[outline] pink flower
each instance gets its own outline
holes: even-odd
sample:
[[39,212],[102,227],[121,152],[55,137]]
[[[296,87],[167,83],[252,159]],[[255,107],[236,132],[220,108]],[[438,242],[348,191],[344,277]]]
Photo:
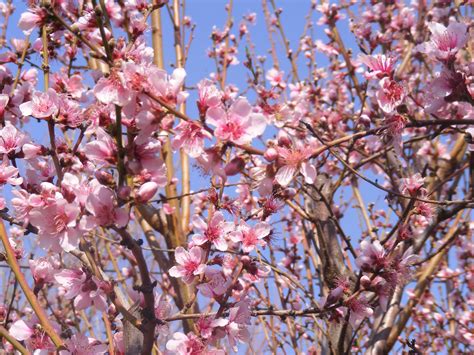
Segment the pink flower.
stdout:
[[0,187],[3,185],[8,184],[16,186],[17,185],[21,185],[23,181],[23,177],[18,177],[19,171],[16,167],[9,165],[9,162],[5,159],[0,166]]
[[371,242],[367,240],[363,240],[360,244],[360,249],[361,253],[356,260],[356,264],[364,271],[370,271],[370,270],[383,268],[388,265],[388,260],[386,256],[386,253],[384,248],[378,240]]
[[56,92],[52,89],[49,89],[46,93],[40,92],[35,92],[32,97],[32,100],[24,103],[19,106],[21,112],[23,116],[32,116],[39,119],[42,118],[46,119],[51,117],[57,115],[58,111],[58,100]]
[[9,96],[5,94],[0,94],[0,117],[4,117],[5,111],[6,108],[10,100]]
[[360,62],[365,64],[372,71],[364,74],[368,79],[372,79],[376,78],[381,79],[384,77],[392,77],[395,63],[397,59],[393,56],[389,55],[378,54],[373,56],[365,55],[360,55],[359,60]]
[[138,202],[141,203],[145,203],[152,199],[155,195],[158,190],[159,186],[154,182],[153,181],[149,181],[140,186],[140,187],[136,193],[136,197]]
[[27,139],[26,135],[21,132],[14,126],[10,122],[6,121],[5,125],[0,131],[0,154],[8,154],[16,151],[22,148],[23,144],[26,143]]
[[450,61],[454,59],[458,51],[466,45],[469,37],[467,32],[468,26],[462,23],[453,22],[449,24],[447,28],[441,24],[432,22],[428,24],[428,26],[431,33],[431,41],[421,44],[418,48],[421,52],[434,57],[440,61]]
[[59,351],[59,355],[92,355],[105,354],[108,349],[107,345],[102,343],[94,338],[90,338],[84,335],[79,333],[74,335],[66,341],[66,346],[68,350],[63,350]]
[[264,133],[266,125],[266,120],[263,114],[252,112],[252,108],[246,99],[240,96],[232,105],[226,112],[222,107],[215,107],[211,108],[207,111],[206,120],[208,124],[216,127],[214,133],[217,138],[226,141],[230,141],[239,145],[250,143],[252,139]]
[[87,221],[87,229],[92,228],[93,225],[106,226],[115,225],[120,228],[124,227],[128,222],[128,214],[124,209],[118,208],[115,193],[109,188],[100,184],[96,179],[91,182],[92,190],[86,202],[85,206],[87,211],[92,214],[93,218],[89,218]]
[[173,149],[183,148],[186,153],[192,158],[196,158],[201,155],[204,151],[204,138],[212,139],[212,135],[206,130],[201,127],[202,126],[195,122],[182,121],[174,130],[178,132],[175,137],[172,144]]
[[408,194],[412,196],[416,196],[419,192],[420,193],[426,192],[426,190],[422,188],[424,183],[424,179],[419,172],[409,177],[401,179],[401,189],[402,194]]
[[199,216],[195,215],[192,220],[193,222],[194,228],[198,229],[201,233],[192,235],[192,239],[195,244],[200,246],[208,242],[212,245],[218,250],[222,251],[226,251],[228,247],[227,242],[225,238],[232,230],[235,225],[231,222],[226,222],[222,213],[220,212],[215,212],[210,220],[209,224],[203,221]]
[[131,91],[127,87],[125,78],[123,73],[122,73],[117,70],[113,70],[109,77],[103,77],[98,81],[93,90],[96,97],[99,101],[105,104],[114,104],[122,107],[129,103],[131,98]]
[[378,103],[380,107],[384,112],[389,113],[393,112],[398,106],[402,104],[406,94],[403,86],[387,77],[385,77],[379,81],[380,89],[376,93],[376,98]]
[[170,77],[165,70],[156,69],[150,72],[148,78],[148,82],[150,86],[150,89],[153,95],[158,96],[162,98],[166,101],[172,103],[180,104],[186,100],[188,94],[181,90],[186,74],[185,70],[181,68],[176,68]]
[[286,83],[284,81],[284,72],[279,70],[275,68],[273,68],[269,70],[268,71],[265,78],[269,81],[270,85],[284,89],[286,87]]
[[350,314],[349,321],[354,330],[360,325],[360,324],[364,318],[372,316],[373,310],[368,304],[367,300],[363,295],[358,298],[353,297],[348,299],[345,303],[349,310],[350,310]]
[[173,333],[173,339],[169,340],[166,344],[166,349],[170,351],[172,354],[179,355],[202,355],[207,354],[205,351],[205,346],[201,340],[197,336],[192,333],[188,333],[188,335],[179,332]]
[[251,324],[250,317],[251,319],[250,303],[250,299],[244,299],[236,304],[236,306],[231,308],[229,314],[229,324],[227,325],[225,330],[227,334],[230,346],[237,352],[237,340],[244,343],[249,341],[250,335],[247,326]]
[[205,79],[200,81],[197,85],[199,98],[197,102],[198,108],[201,116],[205,116],[206,112],[210,108],[219,106],[222,101],[223,93],[219,90],[217,88],[212,81],[208,80],[209,79]]
[[[167,296],[163,295],[159,295],[155,294],[155,317],[159,320],[163,320],[170,316],[171,309],[171,305],[170,300]],[[166,322],[162,324],[158,324],[156,328],[156,332],[161,335],[168,335],[169,331],[169,328]]]
[[89,275],[78,269],[65,269],[53,276],[55,280],[63,290],[65,299],[74,299],[74,306],[79,310],[84,309],[92,305],[93,305],[98,309],[105,312],[107,308],[106,297],[106,292],[110,286],[106,283],[96,278],[95,276]]
[[288,186],[298,170],[304,177],[306,183],[311,184],[314,182],[317,173],[314,165],[308,162],[312,154],[312,150],[310,147],[294,148],[288,148],[278,147],[279,158],[279,162],[281,165],[275,177],[276,181],[282,186],[284,187]]
[[49,257],[45,256],[47,257],[42,257],[34,259],[29,259],[29,266],[32,274],[35,281],[35,284],[40,285],[47,283],[51,283],[54,281],[54,277],[60,265],[59,261],[53,257]]
[[261,279],[265,277],[270,273],[271,269],[266,265],[261,264],[252,258],[248,256],[242,256],[241,259],[244,267],[245,273],[243,276],[244,279],[251,283],[258,283]]
[[86,144],[84,148],[84,153],[86,154],[87,158],[97,163],[110,164],[115,164],[117,157],[116,146],[111,136],[106,133],[101,127],[96,130],[96,135],[97,139]]
[[425,112],[432,114],[436,113],[450,102],[457,101],[461,101],[470,96],[469,92],[467,90],[464,77],[461,73],[452,71],[445,68],[443,68],[441,72],[436,74],[436,76],[425,89]]
[[38,8],[31,9],[21,14],[18,24],[18,27],[22,30],[25,35],[30,35],[35,28],[39,27],[44,20],[46,16],[46,14],[44,10],[38,7]]
[[179,266],[173,266],[169,271],[170,276],[178,278],[183,278],[183,281],[188,284],[192,283],[197,275],[203,274],[207,266],[203,263],[202,265],[203,251],[200,247],[195,246],[190,249],[188,253],[183,247],[177,247],[175,250],[175,259]]
[[[26,345],[27,349],[35,353],[45,353],[54,352],[56,348],[48,336],[39,323],[38,319],[35,317],[28,321],[20,319],[14,322],[11,326],[9,330],[10,334],[16,339],[20,341],[24,341]],[[53,328],[58,332],[60,329],[59,325],[56,322],[52,321]]]
[[212,336],[215,329],[224,327],[230,322],[224,318],[220,318],[216,319],[211,317],[202,317],[196,322],[196,326],[197,330],[202,338],[206,339],[210,339]]
[[77,225],[76,220],[80,212],[79,206],[75,203],[69,203],[64,199],[60,193],[57,193],[56,199],[48,201],[45,206],[34,208],[30,211],[29,216],[31,224],[35,226],[39,229],[38,237],[39,237],[40,246],[46,249],[50,249],[53,251],[58,252],[62,249],[68,252],[77,249],[79,241],[80,235]]
[[244,222],[239,225],[238,231],[230,233],[230,237],[232,241],[237,243],[240,242],[242,243],[242,250],[246,253],[248,253],[255,249],[258,246],[264,246],[268,243],[264,239],[270,235],[271,231],[271,227],[265,222],[258,223],[254,227],[250,226]]
[[205,272],[206,280],[207,278],[207,283],[197,285],[198,290],[202,293],[203,296],[211,298],[215,298],[223,295],[227,290],[231,284],[231,279],[225,276],[222,271],[208,268]]

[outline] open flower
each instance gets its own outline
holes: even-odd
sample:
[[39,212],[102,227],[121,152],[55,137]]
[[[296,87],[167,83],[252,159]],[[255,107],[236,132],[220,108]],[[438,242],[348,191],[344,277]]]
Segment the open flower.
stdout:
[[271,232],[271,226],[265,222],[258,223],[254,226],[250,226],[244,222],[238,226],[238,231],[230,233],[231,240],[237,243],[240,242],[242,243],[242,250],[246,253],[248,253],[255,249],[258,246],[264,246],[268,243],[264,239],[268,238]]
[[417,47],[420,51],[434,57],[440,61],[449,61],[454,59],[458,51],[466,45],[469,37],[467,31],[468,28],[466,24],[454,22],[450,23],[447,28],[443,24],[432,22],[428,24],[428,26],[431,33],[431,40],[422,44]]
[[[27,321],[20,319],[14,322],[9,329],[9,333],[16,339],[20,341],[24,341],[28,350],[35,354],[39,354],[54,353],[56,348],[40,324],[39,320],[34,316],[32,319]],[[52,325],[55,331],[59,331],[60,327],[57,323],[53,321]]]
[[86,335],[77,333],[79,334],[74,334],[71,338],[66,341],[67,350],[63,350],[59,351],[59,355],[94,355],[105,354],[108,349],[107,345],[93,338],[87,337]]
[[202,263],[203,254],[203,250],[199,247],[196,246],[187,251],[182,247],[175,248],[175,259],[179,266],[173,266],[169,271],[170,276],[180,278],[182,278],[185,283],[189,284],[193,282],[196,276],[202,274],[206,270],[206,265]]
[[395,63],[396,59],[394,56],[381,54],[374,55],[360,55],[359,61],[367,66],[371,71],[364,74],[368,79],[372,79],[376,78],[381,79],[384,77],[392,77]]
[[84,309],[92,305],[93,305],[98,309],[105,312],[107,308],[106,293],[110,286],[105,282],[100,280],[94,276],[88,275],[81,270],[77,269],[65,269],[54,276],[55,280],[63,290],[65,299],[74,299],[74,306],[79,310]]
[[10,122],[6,121],[5,125],[0,131],[0,154],[8,154],[16,151],[22,148],[22,147],[27,140],[27,136],[21,132],[14,126]]
[[403,86],[395,81],[387,77],[385,77],[379,81],[380,88],[376,94],[376,98],[378,103],[380,107],[384,112],[389,113],[393,112],[398,106],[402,104],[406,94]]
[[52,89],[50,89],[46,92],[35,92],[33,95],[32,100],[24,103],[19,106],[21,112],[23,116],[32,116],[39,119],[45,119],[54,116],[58,113],[58,100],[56,92]]
[[288,148],[278,147],[279,159],[278,161],[281,165],[275,177],[276,181],[282,186],[284,187],[288,186],[295,175],[299,171],[304,177],[306,183],[310,184],[314,182],[316,177],[316,168],[309,161],[312,154],[312,149],[308,147],[304,147]]
[[58,193],[55,200],[49,200],[45,206],[34,208],[30,211],[29,216],[31,224],[35,226],[40,230],[38,234],[40,244],[43,248],[58,252],[62,249],[66,251],[72,251],[78,247],[80,234],[77,225],[76,220],[80,212],[79,206],[75,203],[69,203]]
[[216,127],[214,133],[216,137],[222,140],[232,142],[239,145],[250,143],[252,139],[260,135],[264,132],[266,125],[266,120],[263,114],[252,112],[252,108],[246,98],[240,97],[235,101],[227,111],[220,107],[212,107],[207,112],[206,120],[208,124]]
[[204,151],[204,138],[212,139],[212,135],[208,131],[204,129],[196,122],[183,121],[174,128],[177,133],[173,141],[172,146],[174,150],[181,148],[192,158],[196,158],[201,155]]
[[226,222],[222,213],[220,212],[215,212],[207,225],[198,215],[193,216],[193,223],[194,227],[202,233],[192,235],[193,242],[197,245],[202,245],[208,242],[212,245],[214,245],[216,249],[222,251],[226,251],[228,247],[225,237],[231,232],[234,227],[234,223],[230,222]]

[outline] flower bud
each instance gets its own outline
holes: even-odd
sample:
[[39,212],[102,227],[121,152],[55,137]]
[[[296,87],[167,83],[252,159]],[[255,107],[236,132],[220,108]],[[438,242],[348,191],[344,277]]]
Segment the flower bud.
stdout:
[[264,157],[267,161],[271,162],[278,158],[278,151],[274,148],[268,148],[264,153]]
[[370,288],[371,284],[371,281],[369,277],[365,275],[361,277],[360,282],[362,286],[363,287],[367,289]]
[[245,165],[245,160],[240,157],[236,157],[230,161],[225,167],[224,169],[227,176],[233,176],[237,174],[244,169]]
[[123,186],[118,189],[118,197],[123,200],[125,200],[129,198],[131,192],[131,188],[127,186]]
[[136,194],[136,197],[139,203],[145,203],[152,199],[153,197],[156,193],[158,189],[158,185],[154,182],[152,181],[148,181],[150,182],[147,182],[141,186]]
[[98,171],[96,171],[94,175],[99,182],[104,185],[110,185],[114,183],[114,179],[112,175],[110,173],[100,170]]

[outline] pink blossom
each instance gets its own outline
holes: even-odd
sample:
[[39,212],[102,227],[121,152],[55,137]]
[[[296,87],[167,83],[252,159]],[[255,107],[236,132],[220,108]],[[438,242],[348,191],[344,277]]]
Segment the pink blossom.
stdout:
[[201,116],[205,116],[206,112],[210,108],[219,106],[222,101],[223,93],[219,90],[217,88],[212,81],[208,80],[209,79],[205,79],[200,81],[197,85],[199,98],[197,102],[198,108]]
[[416,196],[418,193],[422,193],[426,190],[422,188],[424,183],[424,179],[419,172],[409,177],[401,179],[401,189],[400,189],[403,194],[408,194],[412,196]]
[[368,304],[367,300],[363,295],[358,298],[352,297],[345,301],[346,305],[350,311],[349,321],[352,327],[355,329],[358,327],[364,318],[372,316],[373,310]]
[[271,68],[273,69],[268,70],[265,78],[269,81],[270,85],[284,89],[286,86],[286,84],[284,80],[284,72],[279,70],[275,68]]
[[49,256],[42,257],[35,259],[31,259],[28,261],[31,272],[35,281],[35,284],[40,285],[48,283],[52,283],[54,281],[54,277],[60,265],[59,261],[53,257]]
[[398,106],[402,104],[406,94],[403,86],[388,77],[384,77],[379,83],[380,87],[376,94],[377,101],[380,107],[384,112],[389,113],[393,112]]
[[206,339],[210,339],[212,336],[215,329],[216,328],[221,328],[226,326],[229,322],[227,319],[221,318],[216,319],[211,317],[202,317],[196,322],[196,326],[197,330],[202,338]]
[[173,333],[173,338],[169,340],[166,344],[166,349],[170,351],[172,354],[179,355],[203,355],[208,353],[205,350],[205,345],[197,336],[192,333],[188,333],[188,335],[179,332]]
[[269,274],[271,270],[269,266],[261,264],[256,260],[245,255],[241,259],[245,272],[243,278],[249,282],[254,283],[258,282]]
[[387,266],[388,260],[386,256],[386,253],[384,248],[378,240],[371,242],[367,240],[363,240],[360,244],[360,248],[361,254],[356,258],[356,263],[363,271],[367,271],[375,269],[379,269]]
[[207,111],[206,120],[208,124],[216,127],[214,133],[217,138],[226,141],[230,141],[239,145],[250,143],[252,139],[264,133],[266,125],[266,120],[263,114],[252,112],[252,108],[246,98],[240,97],[235,101],[227,111],[220,107],[215,107],[211,108]]
[[27,142],[27,136],[21,132],[14,126],[10,122],[6,121],[5,125],[0,131],[0,154],[9,154],[18,150],[22,148],[23,144]]
[[458,51],[465,46],[468,40],[467,25],[463,23],[451,22],[447,28],[443,25],[439,23],[432,22],[427,25],[431,33],[431,40],[417,47],[420,51],[434,57],[440,61],[449,61],[454,59]]
[[225,330],[227,334],[229,343],[232,348],[237,352],[237,340],[244,343],[249,341],[250,335],[247,326],[251,324],[250,320],[251,316],[250,305],[250,299],[244,299],[236,304],[236,306],[231,308],[229,314],[229,324],[227,325]]
[[309,147],[302,147],[290,148],[278,147],[280,168],[275,176],[275,180],[282,186],[284,187],[288,186],[295,175],[299,171],[304,177],[306,183],[311,184],[314,182],[317,173],[314,165],[308,162],[312,154],[313,150]]
[[205,272],[207,283],[204,283],[197,285],[198,290],[202,293],[203,296],[211,298],[216,298],[223,295],[227,290],[231,284],[231,279],[225,276],[222,271],[214,269],[207,268]]
[[91,184],[92,190],[85,204],[86,209],[94,217],[87,220],[88,228],[92,228],[94,224],[101,226],[115,225],[120,228],[125,226],[128,222],[128,213],[123,209],[118,207],[115,193],[109,188],[100,184],[96,179]]
[[199,216],[195,215],[192,220],[193,222],[194,228],[198,229],[201,232],[192,236],[193,241],[195,244],[200,246],[208,242],[212,245],[218,250],[222,251],[226,251],[228,247],[227,242],[225,237],[231,232],[234,226],[233,222],[226,222],[224,217],[221,212],[215,212],[212,216],[208,224],[202,220]]
[[369,79],[375,79],[373,78],[381,79],[384,77],[389,77],[390,79],[393,75],[393,72],[396,59],[394,56],[381,54],[380,54],[370,56],[368,55],[360,55],[359,61],[365,64],[372,71],[364,75]]
[[56,92],[52,89],[50,89],[46,92],[35,92],[32,97],[32,100],[24,103],[19,106],[20,109],[23,116],[32,116],[39,119],[46,119],[51,117],[57,115],[58,111],[58,100]]
[[53,251],[58,252],[62,249],[66,251],[72,251],[78,247],[80,235],[77,225],[76,220],[80,212],[79,206],[75,203],[69,203],[58,193],[56,199],[48,202],[45,206],[33,208],[29,213],[29,218],[32,225],[36,226],[39,230],[38,234],[40,246],[46,249],[50,249]]
[[44,10],[38,7],[22,13],[18,23],[18,27],[22,30],[25,35],[30,35],[35,28],[39,27],[44,20],[46,16],[46,14]]
[[115,164],[117,157],[116,146],[111,136],[106,133],[102,128],[97,128],[96,133],[97,139],[86,144],[84,148],[84,152],[88,158],[94,162],[98,163],[107,164]]
[[148,82],[150,86],[150,89],[153,95],[158,96],[164,99],[169,102],[180,104],[184,102],[188,95],[185,92],[181,90],[186,74],[185,70],[181,68],[176,68],[170,77],[165,70],[156,69],[150,72],[148,76]]
[[[170,316],[172,306],[171,305],[169,297],[163,295],[159,295],[155,294],[155,311],[154,309],[155,317],[159,320],[163,320]],[[156,332],[161,335],[168,335],[169,329],[167,322],[162,324],[158,324],[156,328]]]
[[85,92],[86,92],[86,88],[82,81],[83,79],[80,74],[75,74],[70,76],[64,75],[64,71],[59,73],[55,73],[52,78],[52,84],[54,89],[59,93],[64,93],[70,96],[75,99],[80,99]]
[[93,305],[98,309],[105,312],[107,308],[106,298],[106,294],[105,292],[109,290],[110,286],[103,281],[101,281],[94,276],[89,275],[78,269],[65,269],[53,276],[55,280],[63,290],[65,299],[74,299],[74,306],[79,310],[84,309],[92,305]]
[[202,264],[203,255],[203,251],[200,247],[194,246],[188,252],[182,247],[177,247],[175,250],[175,259],[179,266],[173,266],[169,271],[170,276],[179,278],[183,278],[183,281],[188,284],[192,283],[197,275],[203,274],[207,266],[204,264]]
[[[16,339],[20,341],[24,341],[28,349],[36,354],[37,353],[45,353],[54,352],[56,348],[46,333],[42,328],[37,318],[33,317],[31,320],[27,321],[20,319],[16,321],[10,326],[9,333]],[[56,322],[52,321],[53,328],[58,332],[60,329],[59,325]]]
[[9,96],[5,94],[0,94],[0,117],[3,117],[5,113],[5,110],[10,100]]
[[469,92],[466,92],[464,78],[462,74],[458,72],[454,72],[445,68],[443,68],[441,72],[436,74],[435,78],[430,82],[426,89],[424,101],[425,101],[425,112],[433,114],[436,113],[451,101],[464,100],[459,94],[468,96]]
[[83,334],[77,334],[74,335],[66,341],[67,350],[63,350],[59,351],[59,355],[94,355],[105,354],[108,349],[107,345],[102,343],[96,339],[88,337]]
[[238,227],[238,231],[230,233],[231,240],[236,243],[241,242],[242,244],[242,250],[246,253],[248,253],[255,249],[258,246],[264,246],[268,243],[264,239],[268,238],[271,232],[271,227],[265,222],[260,222],[254,226],[250,226],[243,221]]
[[19,171],[17,167],[11,166],[7,160],[3,160],[2,164],[0,166],[0,187],[3,185],[8,184],[16,186],[17,185],[21,185],[23,181],[23,177],[18,177]]
[[102,77],[97,83],[94,88],[94,93],[97,99],[101,102],[105,104],[114,104],[120,106],[124,106],[130,102],[131,98],[131,93],[127,86],[125,78],[123,73],[116,70],[113,70],[109,77]]
[[141,203],[145,203],[152,199],[158,190],[159,186],[154,182],[153,181],[149,181],[140,186],[141,187],[137,190],[136,195],[137,201]]
[[178,133],[176,134],[172,144],[173,149],[183,148],[186,153],[192,158],[196,158],[201,155],[204,151],[204,138],[212,139],[212,135],[206,130],[201,127],[202,126],[195,122],[182,121],[175,129]]

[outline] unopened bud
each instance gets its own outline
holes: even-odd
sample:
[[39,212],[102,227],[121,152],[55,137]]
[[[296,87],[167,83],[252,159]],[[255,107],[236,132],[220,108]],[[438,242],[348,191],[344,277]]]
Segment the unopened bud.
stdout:
[[275,160],[278,156],[278,151],[274,148],[268,148],[264,153],[264,157],[267,161],[271,162]]

